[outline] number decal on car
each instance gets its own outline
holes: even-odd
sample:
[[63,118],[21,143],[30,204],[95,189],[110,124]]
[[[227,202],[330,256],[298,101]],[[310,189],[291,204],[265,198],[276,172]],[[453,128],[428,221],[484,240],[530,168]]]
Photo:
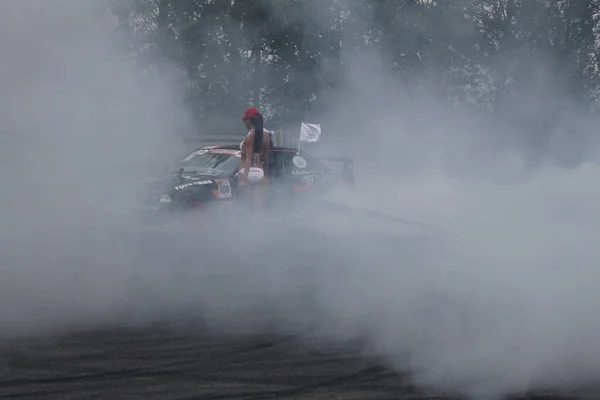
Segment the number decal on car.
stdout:
[[218,179],[214,181],[217,183],[218,187],[218,196],[220,199],[224,199],[231,198],[231,195],[232,196],[230,183],[228,179]]

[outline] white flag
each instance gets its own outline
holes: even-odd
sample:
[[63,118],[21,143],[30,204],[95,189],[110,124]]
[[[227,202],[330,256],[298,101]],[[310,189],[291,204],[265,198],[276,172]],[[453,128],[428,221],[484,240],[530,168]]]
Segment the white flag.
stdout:
[[302,122],[301,126],[300,137],[300,141],[309,142],[316,142],[319,138],[321,133],[321,129],[320,124],[307,124]]

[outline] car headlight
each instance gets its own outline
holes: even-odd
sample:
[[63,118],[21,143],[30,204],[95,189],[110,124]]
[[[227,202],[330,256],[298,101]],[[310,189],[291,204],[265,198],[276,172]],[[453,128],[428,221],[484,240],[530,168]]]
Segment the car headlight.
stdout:
[[172,199],[170,195],[166,194],[160,194],[158,197],[158,202],[161,203],[171,203],[172,201]]

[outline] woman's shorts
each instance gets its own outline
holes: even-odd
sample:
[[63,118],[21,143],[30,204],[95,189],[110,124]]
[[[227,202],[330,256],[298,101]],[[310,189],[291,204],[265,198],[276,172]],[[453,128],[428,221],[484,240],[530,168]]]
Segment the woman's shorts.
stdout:
[[[265,177],[263,168],[254,167],[250,167],[246,178],[248,183],[253,184],[258,184],[264,182],[263,178]],[[243,167],[240,171],[240,173],[243,173],[245,169]]]

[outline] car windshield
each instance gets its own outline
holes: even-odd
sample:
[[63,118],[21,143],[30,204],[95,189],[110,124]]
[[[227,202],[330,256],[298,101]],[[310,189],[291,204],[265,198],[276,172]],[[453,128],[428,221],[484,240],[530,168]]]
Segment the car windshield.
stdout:
[[182,168],[187,172],[196,172],[201,174],[218,175],[225,173],[231,173],[237,170],[240,160],[239,151],[224,149],[199,149],[185,156],[171,167],[178,170]]

